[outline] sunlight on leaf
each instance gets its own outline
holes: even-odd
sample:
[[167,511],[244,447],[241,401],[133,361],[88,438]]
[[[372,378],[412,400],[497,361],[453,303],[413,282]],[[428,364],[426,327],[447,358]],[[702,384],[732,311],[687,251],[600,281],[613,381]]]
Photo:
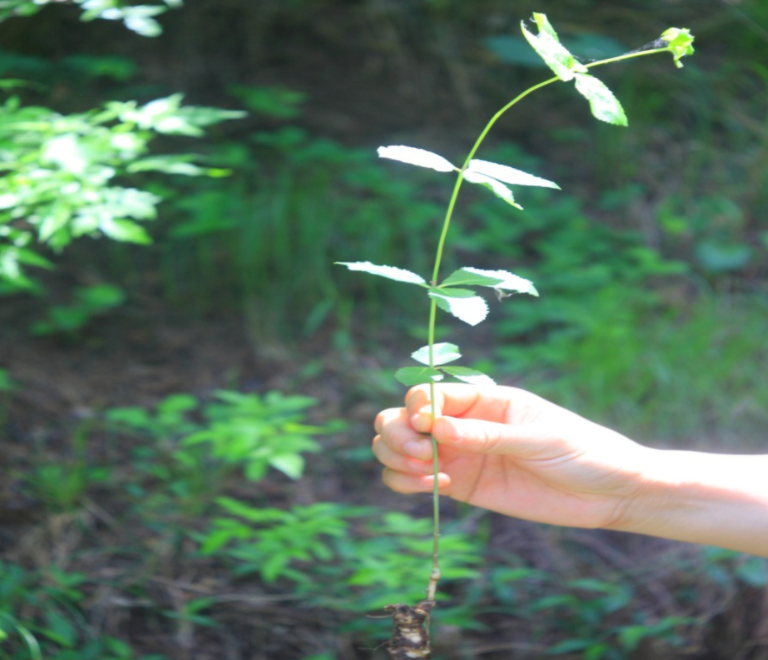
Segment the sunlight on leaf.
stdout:
[[484,284],[481,282],[474,282],[477,284],[491,287],[491,288],[530,294],[538,297],[538,293],[531,281],[503,270],[487,270],[468,267],[461,270],[472,275],[496,280],[496,284]]
[[514,185],[535,186],[561,189],[556,183],[527,173],[523,171],[507,166],[487,161],[474,159],[469,162],[468,170],[491,177],[502,182]]
[[420,276],[410,271],[395,267],[383,265],[376,265],[369,262],[336,262],[337,264],[347,266],[348,270],[365,272],[374,275],[397,281],[422,285],[426,285],[426,281]]
[[[433,357],[434,365],[442,365],[460,358],[461,354],[458,347],[454,344],[448,343],[438,343],[433,345]],[[411,357],[422,364],[429,365],[429,346],[425,346],[412,353]]]
[[575,73],[586,72],[586,67],[580,64],[575,58],[560,42],[555,32],[544,14],[534,12],[533,17],[539,29],[539,35],[535,35],[528,30],[524,22],[520,24],[526,40],[556,75],[563,81],[568,81],[574,78]]
[[592,75],[576,73],[575,84],[577,91],[589,101],[591,111],[594,117],[600,120],[614,125],[627,126],[628,122],[626,115],[619,101],[602,81]]
[[442,370],[447,374],[461,381],[478,386],[495,386],[496,384],[494,380],[482,372],[477,370],[465,367],[443,367]]
[[470,325],[477,325],[485,319],[488,313],[488,306],[485,300],[470,290],[462,289],[430,289],[429,295],[437,301],[437,306]]
[[379,147],[377,152],[379,157],[386,158],[442,172],[450,172],[458,170],[448,160],[432,152],[417,148],[399,145],[401,146],[395,146]]
[[471,183],[483,186],[491,190],[495,195],[516,208],[522,210],[522,207],[514,201],[513,193],[506,185],[493,178],[471,170],[466,170],[461,173],[465,180]]
[[409,386],[432,382],[437,382],[444,379],[444,375],[439,370],[428,367],[404,367],[397,370],[395,374],[395,378],[404,385]]

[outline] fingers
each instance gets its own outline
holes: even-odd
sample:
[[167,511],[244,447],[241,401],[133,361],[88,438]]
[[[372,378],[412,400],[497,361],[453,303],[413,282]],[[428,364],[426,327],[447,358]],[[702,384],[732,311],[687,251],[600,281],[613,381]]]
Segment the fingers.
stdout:
[[412,465],[405,460],[408,459],[424,463],[432,461],[432,441],[428,438],[415,431],[408,421],[407,413],[405,408],[391,408],[380,413],[376,419],[375,427],[379,434],[373,440],[373,452],[380,461],[386,465],[395,469],[404,469],[406,465]]
[[[409,422],[406,408],[384,410],[376,417],[375,428],[379,433],[374,437],[372,446],[374,454],[385,467],[382,477],[386,485],[398,492],[407,493],[428,492],[432,490],[434,481],[434,469],[432,443],[429,438],[416,432]],[[439,488],[447,488],[451,481],[444,473],[438,476]]]
[[[426,476],[416,476],[399,472],[386,468],[382,474],[382,478],[385,484],[394,491],[406,494],[425,492],[431,492],[433,489],[434,478],[432,475]],[[446,474],[440,473],[438,476],[438,488],[442,491],[446,491],[450,485],[450,479]]]
[[[479,388],[474,386],[461,384],[446,384],[435,386],[435,396],[436,418],[444,415],[458,418],[469,417],[496,422],[520,422],[526,419],[531,419],[542,405],[555,406],[526,391],[509,387],[495,387]],[[429,433],[431,425],[430,385],[421,385],[411,389],[406,396],[406,407],[411,423],[418,432]]]
[[433,435],[439,444],[467,454],[502,454],[521,460],[551,461],[573,455],[579,451],[573,444],[564,440],[561,434],[550,432],[550,427],[545,424],[527,424],[515,425],[470,419],[443,417],[435,421]]
[[394,441],[385,439],[382,435],[377,435],[373,441],[373,451],[380,462],[387,467],[396,471],[416,475],[428,475],[433,473],[434,469],[431,453],[431,444],[428,439],[426,448],[419,443],[420,455],[419,459],[402,452],[402,441],[398,439]]

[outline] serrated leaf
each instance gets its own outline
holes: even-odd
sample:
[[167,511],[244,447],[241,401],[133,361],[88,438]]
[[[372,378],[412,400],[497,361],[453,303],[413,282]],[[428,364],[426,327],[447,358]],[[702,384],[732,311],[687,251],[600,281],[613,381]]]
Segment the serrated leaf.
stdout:
[[574,78],[575,73],[586,72],[586,67],[580,64],[570,52],[560,43],[555,31],[549,23],[545,15],[540,13],[534,13],[533,17],[537,24],[540,33],[536,36],[528,30],[525,23],[521,23],[523,34],[531,46],[539,55],[554,73],[563,81],[568,81]]
[[602,81],[592,75],[580,73],[575,76],[575,84],[577,91],[589,101],[591,111],[594,117],[600,120],[614,125],[627,126],[628,122],[626,115],[619,101]]
[[491,288],[524,293],[538,297],[538,293],[531,281],[516,275],[510,272],[501,270],[487,270],[467,267],[462,270],[470,275],[498,280],[498,283],[490,285],[485,283],[484,286],[491,286]]
[[457,318],[473,326],[478,324],[484,320],[488,313],[488,307],[485,300],[470,290],[450,288],[440,289],[434,288],[429,291],[429,296],[435,299],[438,307],[450,313]]
[[561,189],[556,183],[527,173],[523,171],[507,166],[483,160],[474,159],[469,162],[468,170],[482,174],[493,178],[499,181],[513,185],[536,186]]
[[437,382],[444,379],[444,375],[439,370],[427,366],[423,367],[404,367],[397,370],[395,374],[395,378],[404,385],[409,386],[432,382]]
[[442,367],[441,370],[447,374],[461,381],[478,386],[495,386],[496,384],[494,380],[482,372],[471,368],[453,366],[455,367]]
[[441,172],[451,172],[457,169],[446,159],[432,152],[425,150],[407,146],[400,145],[396,146],[379,147],[377,151],[379,157],[391,159],[409,164],[431,169]]
[[[433,345],[433,366],[445,364],[453,361],[461,357],[458,346],[450,343],[438,343]],[[415,360],[425,365],[429,365],[429,346],[425,346],[412,353],[411,357]]]
[[420,276],[410,271],[395,267],[383,265],[376,265],[369,262],[335,262],[339,265],[344,265],[350,270],[364,272],[397,281],[422,285],[426,285],[426,281]]
[[462,172],[463,178],[468,182],[484,186],[491,190],[494,194],[502,199],[506,202],[515,207],[522,210],[522,207],[514,201],[513,193],[506,185],[493,178],[472,170],[466,170]]

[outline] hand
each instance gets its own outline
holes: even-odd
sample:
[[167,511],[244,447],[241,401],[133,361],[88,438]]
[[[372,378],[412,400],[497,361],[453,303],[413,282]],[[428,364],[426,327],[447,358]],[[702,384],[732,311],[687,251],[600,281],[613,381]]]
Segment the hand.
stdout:
[[404,493],[429,492],[433,487],[432,444],[428,434],[432,434],[439,446],[439,468],[438,483],[441,494],[507,515],[545,523],[582,527],[621,528],[623,515],[637,491],[641,489],[640,466],[647,463],[647,449],[618,434],[525,391],[509,387],[477,388],[467,384],[436,385],[436,421],[432,424],[428,386],[418,386],[408,392],[405,408],[384,410],[376,417],[373,452],[384,465],[383,480],[393,490]]

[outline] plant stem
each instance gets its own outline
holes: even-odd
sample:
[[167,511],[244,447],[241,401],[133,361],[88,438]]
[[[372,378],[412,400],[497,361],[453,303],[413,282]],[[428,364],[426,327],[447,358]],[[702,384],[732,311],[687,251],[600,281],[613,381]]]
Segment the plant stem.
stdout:
[[[445,245],[451,220],[463,179],[464,172],[493,126],[506,112],[524,98],[539,89],[561,80],[559,77],[555,76],[531,87],[519,94],[492,116],[476,140],[457,175],[456,181],[447,208],[437,248],[431,284],[437,287],[439,280],[439,272]],[[439,530],[440,526],[438,477],[439,471],[438,444],[435,438],[431,436],[433,456],[433,535],[432,568],[427,590],[427,601],[434,601],[437,585],[441,575],[439,564]],[[627,53],[623,55],[590,63],[583,66],[590,68],[662,52],[669,52],[667,47]],[[437,302],[433,297],[430,302],[430,310],[428,332],[428,344],[429,366],[434,369],[434,351]],[[433,425],[437,415],[435,397],[435,382],[430,380],[431,419]]]

